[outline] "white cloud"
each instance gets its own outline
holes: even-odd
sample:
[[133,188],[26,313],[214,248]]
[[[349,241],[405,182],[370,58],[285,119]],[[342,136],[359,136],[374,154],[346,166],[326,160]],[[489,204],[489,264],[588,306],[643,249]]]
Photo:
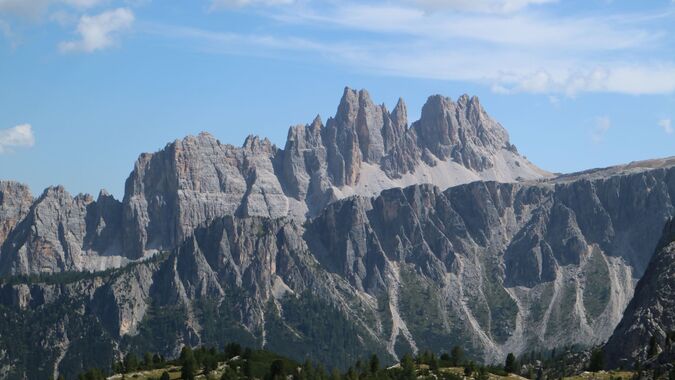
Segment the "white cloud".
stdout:
[[9,14],[31,19],[38,19],[46,12],[50,5],[59,4],[65,4],[72,7],[83,9],[94,7],[102,3],[107,0],[0,0],[0,14]]
[[595,118],[595,126],[591,134],[591,138],[595,143],[599,143],[603,141],[606,134],[611,127],[611,120],[605,116]]
[[273,6],[288,5],[293,4],[296,0],[213,0],[211,4],[211,9],[238,8],[249,6]]
[[451,10],[471,12],[498,13],[509,13],[521,10],[531,5],[537,5],[555,2],[558,0],[413,0],[414,3],[424,8],[432,10]]
[[[574,96],[583,92],[637,94],[675,94],[675,60],[666,54],[671,45],[671,37],[659,26],[668,24],[674,15],[669,10],[638,13],[582,13],[550,11],[544,6],[557,0],[380,0],[362,1],[346,0],[334,1],[284,0],[212,0],[213,7],[241,7],[249,5],[287,5],[270,10],[256,9],[257,15],[277,21],[271,29],[281,25],[291,28],[267,32],[263,27],[252,33],[237,33],[167,26],[165,32],[174,37],[190,39],[190,46],[211,52],[260,56],[277,56],[284,59],[318,59],[374,74],[442,80],[466,81],[485,85],[500,93],[515,93],[522,92]],[[293,27],[299,27],[298,34],[294,36]],[[535,12],[529,8],[541,5]]]
[[11,152],[11,149],[17,147],[31,147],[36,143],[31,125],[27,124],[23,124],[10,128],[4,129],[0,129],[0,154],[2,153]]
[[49,20],[54,22],[63,27],[69,26],[77,23],[78,19],[76,15],[72,13],[68,12],[64,10],[58,10],[49,15]]
[[10,14],[32,19],[35,19],[41,16],[46,10],[51,0],[0,0],[0,14]]
[[83,9],[90,8],[94,7],[104,2],[106,0],[63,0],[63,2],[71,6]]
[[674,130],[672,124],[672,120],[668,118],[666,119],[662,119],[658,121],[658,124],[666,134],[673,134]]
[[109,47],[115,44],[115,37],[120,33],[130,28],[134,21],[134,14],[130,9],[124,8],[118,8],[118,9],[107,11],[94,16],[90,16],[86,15],[81,17],[78,24],[77,31],[80,36],[80,40],[63,42],[59,45],[59,49],[63,52],[81,51],[86,52],[91,52]]
[[7,39],[11,41],[13,38],[13,34],[11,26],[6,22],[0,19],[0,33]]

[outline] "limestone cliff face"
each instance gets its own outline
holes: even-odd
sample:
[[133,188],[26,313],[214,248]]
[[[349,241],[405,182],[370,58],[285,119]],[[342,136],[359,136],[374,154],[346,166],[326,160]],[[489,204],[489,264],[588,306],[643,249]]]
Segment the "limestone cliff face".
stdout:
[[10,231],[2,245],[0,260],[0,273],[5,274],[53,273],[63,271],[100,270],[110,267],[118,266],[126,260],[120,256],[120,220],[121,204],[103,191],[97,201],[87,195],[70,196],[61,186],[48,188],[30,207],[21,221]]
[[[0,366],[13,377],[42,378],[59,373],[71,377],[85,368],[106,366],[114,358],[130,350],[147,350],[175,356],[182,345],[217,344],[230,340],[290,352],[296,357],[310,345],[318,349],[312,354],[326,360],[339,360],[341,366],[373,351],[382,351],[364,318],[370,318],[373,306],[369,300],[364,299],[339,276],[324,271],[310,253],[302,237],[302,228],[289,219],[243,218],[229,216],[216,219],[208,225],[199,227],[174,250],[111,272],[87,275],[70,279],[56,276],[33,283],[0,283],[0,304],[4,317],[0,324],[0,348],[9,355],[0,357]],[[341,322],[339,326],[308,324],[305,318],[310,315],[303,305],[312,300],[308,305],[321,308],[326,317]],[[327,347],[314,337],[318,329],[342,335],[350,344],[343,347]],[[41,366],[32,366],[21,358],[40,358]],[[4,350],[14,340],[27,343]],[[342,349],[344,355],[333,355]]]
[[32,194],[27,186],[15,182],[7,181],[0,181],[0,246],[18,223],[24,218],[33,202]]
[[[658,242],[663,223],[675,215],[675,159],[655,160],[555,177],[537,168],[517,153],[504,129],[487,115],[476,98],[461,97],[455,102],[440,96],[430,97],[420,120],[408,125],[406,105],[400,100],[392,111],[373,103],[367,92],[346,89],[334,118],[291,128],[283,150],[264,139],[249,137],[240,148],[225,144],[205,133],[172,142],[159,152],[140,155],[127,182],[122,202],[103,192],[95,199],[86,195],[71,196],[61,187],[50,188],[34,201],[25,185],[0,182],[0,287],[0,303],[7,316],[0,325],[0,372],[35,377],[106,363],[130,350],[169,352],[183,344],[218,344],[228,340],[280,350],[300,359],[308,355],[337,366],[374,351],[391,358],[419,348],[446,350],[460,343],[473,357],[500,362],[506,353],[571,345],[602,344],[616,327]],[[23,352],[3,350],[14,338],[40,345],[38,360],[50,367],[29,368]],[[31,281],[6,275],[58,273]],[[96,274],[57,274],[119,268]],[[31,336],[36,323],[45,328]]]
[[[621,321],[604,348],[608,366],[613,367],[621,365],[629,368],[638,360],[643,363],[650,362],[657,364],[671,363],[675,355],[675,350],[672,344],[672,335],[675,330],[675,223],[671,220],[664,229],[662,239],[643,276],[638,283],[635,292],[635,296],[628,306]],[[650,342],[654,339],[654,351],[650,353]]]
[[222,144],[211,135],[203,134],[174,142],[158,153],[141,155],[127,183],[124,202],[125,249],[138,258],[148,251],[172,248],[201,223],[222,215],[277,217],[291,217],[299,221],[318,214],[327,204],[350,195],[375,195],[384,189],[418,183],[433,183],[443,188],[477,179],[491,179],[508,182],[524,179],[542,178],[548,175],[517,154],[509,142],[507,132],[486,114],[476,98],[461,97],[456,104],[448,98],[438,96],[430,97],[424,108],[422,119],[408,128],[406,106],[401,99],[391,113],[383,106],[374,104],[367,92],[346,89],[334,118],[329,118],[325,127],[318,116],[310,125],[291,127],[284,150],[278,149],[267,140],[249,137],[241,148]]
[[176,141],[157,154],[145,154],[140,157],[126,184],[123,212],[125,244],[125,250],[139,258],[147,250],[170,249],[177,245],[201,223],[225,215],[243,215],[264,216],[273,218],[287,215],[289,211],[288,201],[275,174],[275,163],[279,150],[266,139],[261,140],[256,137],[249,137],[242,148],[222,144],[209,134],[203,133],[198,136]]
[[[671,194],[675,194],[675,167],[673,160],[591,172],[542,182],[520,183],[476,182],[443,190],[428,184],[388,190],[376,198],[355,196],[333,202],[312,219],[300,225],[292,218],[224,216],[198,226],[171,251],[108,273],[58,283],[58,277],[38,283],[6,283],[0,287],[0,302],[17,322],[0,326],[0,336],[14,336],[23,324],[43,323],[45,336],[40,339],[54,343],[41,349],[46,361],[61,371],[92,364],[93,358],[80,356],[75,346],[91,347],[90,338],[104,336],[103,364],[129,350],[142,349],[177,354],[169,349],[186,344],[214,344],[228,339],[287,352],[295,357],[311,356],[339,366],[367,352],[377,352],[389,359],[423,347],[441,351],[461,343],[471,355],[489,361],[501,361],[506,353],[573,345],[602,344],[612,333],[633,294],[634,282],[642,275],[660,238],[659,227],[674,213]],[[153,326],[172,326],[170,333]],[[338,356],[332,351],[351,347]],[[314,317],[331,322],[318,324]],[[20,372],[22,367],[15,363],[11,367]],[[83,336],[82,324],[89,326]]]
[[[400,99],[391,113],[382,105],[375,105],[365,90],[357,91],[346,88],[334,117],[329,118],[325,126],[318,117],[309,125],[290,128],[284,149],[277,148],[266,139],[250,136],[241,147],[223,144],[207,133],[174,141],[159,152],[141,155],[127,181],[122,207],[111,207],[109,217],[115,220],[116,232],[109,227],[109,235],[115,235],[116,250],[127,258],[136,259],[160,250],[172,250],[200,224],[224,215],[273,217],[288,217],[300,221],[319,214],[325,205],[351,195],[375,195],[385,189],[420,183],[432,183],[442,188],[481,179],[496,180],[505,182],[546,177],[546,173],[519,156],[508,140],[507,132],[489,117],[476,98],[460,97],[456,104],[446,97],[432,96],[424,107],[421,120],[408,127],[406,105]],[[100,239],[91,250],[100,254],[110,249]],[[60,270],[78,269],[78,266],[65,265]]]
[[[593,345],[602,343],[609,337],[632,297],[634,282],[644,271],[659,237],[660,226],[673,214],[674,168],[652,170],[595,178],[585,177],[572,181],[562,179],[535,184],[502,184],[494,182],[477,182],[444,190],[426,185],[384,191],[379,197],[369,199],[357,197],[334,203],[308,225],[306,235],[313,253],[327,269],[344,277],[357,289],[373,295],[385,293],[389,299],[404,300],[397,293],[421,286],[420,281],[439,297],[422,309],[426,316],[434,316],[436,338],[471,331],[465,338],[475,342],[483,356],[497,361],[507,352],[521,352],[533,347],[545,349],[574,344]],[[412,326],[419,318],[410,310],[395,313],[407,324],[411,339],[420,347],[433,347],[435,343],[425,335],[431,325]]]

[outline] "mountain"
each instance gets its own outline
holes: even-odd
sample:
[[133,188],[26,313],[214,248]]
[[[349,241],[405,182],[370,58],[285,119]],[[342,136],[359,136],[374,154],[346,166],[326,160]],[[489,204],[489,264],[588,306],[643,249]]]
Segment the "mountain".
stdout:
[[[161,250],[172,250],[199,225],[209,220],[226,215],[271,217],[288,217],[300,221],[318,214],[327,204],[352,195],[375,195],[385,189],[420,183],[430,183],[443,188],[476,180],[495,180],[506,182],[550,176],[518,154],[503,127],[489,117],[476,98],[464,95],[455,102],[441,96],[431,96],[424,106],[421,119],[408,127],[406,106],[401,99],[392,112],[373,103],[366,91],[357,91],[346,88],[334,118],[329,118],[325,126],[318,117],[309,125],[290,128],[285,148],[280,150],[268,140],[250,136],[241,148],[223,144],[207,133],[175,141],[158,153],[140,155],[126,183],[124,198],[121,203],[103,191],[96,200],[86,194],[72,197],[61,187],[48,188],[32,205],[26,215],[19,213],[4,216],[0,244],[0,274],[19,274],[102,269],[118,266]],[[3,188],[22,188],[0,200],[1,209],[15,210],[14,204],[27,200],[25,187],[12,183],[3,183]]]
[[675,336],[675,223],[672,219],[666,226],[660,243],[644,275],[637,284],[634,297],[628,306],[621,321],[605,346],[604,350],[609,366],[632,366],[636,361],[645,362],[654,361],[658,362],[666,359],[666,363],[671,363],[675,357],[675,350],[672,346],[672,340]]
[[71,196],[61,187],[50,188],[34,201],[25,186],[5,181],[0,189],[0,224],[5,237],[0,253],[0,273],[7,275],[0,285],[0,378],[42,378],[62,372],[70,376],[90,367],[103,367],[127,352],[159,352],[171,358],[182,344],[199,345],[234,341],[279,352],[298,360],[308,357],[340,368],[375,351],[389,363],[404,353],[422,349],[447,350],[461,344],[472,359],[500,363],[508,352],[520,353],[572,345],[587,346],[604,343],[620,321],[658,243],[664,222],[675,215],[675,159],[660,159],[558,176],[542,171],[517,153],[504,129],[487,115],[476,98],[462,96],[455,103],[442,96],[430,96],[419,120],[408,126],[405,105],[400,100],[392,112],[373,104],[366,92],[346,89],[334,119],[291,128],[283,151],[264,139],[249,137],[241,148],[223,144],[206,133],[176,141],[158,153],[141,155],[126,183],[124,200],[119,201],[102,191],[96,199],[86,195]]
[[[215,344],[235,340],[254,347],[264,347],[300,359],[306,356],[339,367],[375,351],[388,361],[405,352],[421,349],[446,350],[461,344],[472,358],[501,362],[506,353],[602,343],[610,336],[631,298],[635,281],[641,276],[660,237],[660,226],[674,213],[670,194],[675,194],[675,160],[664,160],[529,183],[476,182],[441,190],[429,184],[388,190],[377,197],[354,196],[329,204],[319,215],[301,224],[291,218],[225,216],[201,225],[179,247],[117,270],[74,277],[67,273],[35,278],[7,280],[0,288],[2,364],[5,373],[32,378],[57,372],[76,373],[84,368],[109,363],[124,352],[159,352],[175,357],[171,349],[183,345]],[[29,362],[46,363],[41,367],[26,367]]]

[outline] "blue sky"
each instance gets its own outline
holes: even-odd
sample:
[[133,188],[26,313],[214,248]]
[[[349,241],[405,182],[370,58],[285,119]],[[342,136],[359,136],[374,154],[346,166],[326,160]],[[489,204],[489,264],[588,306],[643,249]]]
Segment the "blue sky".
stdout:
[[633,1],[609,0],[391,0],[376,1],[254,0],[171,1],[145,0],[0,0],[0,178],[25,182],[38,194],[48,185],[63,184],[72,193],[95,193],[102,187],[122,197],[124,183],[139,153],[155,151],[174,139],[207,130],[224,142],[240,145],[248,134],[263,135],[282,147],[289,125],[309,123],[317,113],[325,120],[334,113],[344,87],[367,88],[375,101],[392,108],[399,96],[407,102],[411,121],[416,119],[427,96],[438,93],[455,98],[464,93],[479,96],[487,111],[508,129],[513,143],[532,161],[549,171],[566,172],[675,154],[675,2],[668,0]]

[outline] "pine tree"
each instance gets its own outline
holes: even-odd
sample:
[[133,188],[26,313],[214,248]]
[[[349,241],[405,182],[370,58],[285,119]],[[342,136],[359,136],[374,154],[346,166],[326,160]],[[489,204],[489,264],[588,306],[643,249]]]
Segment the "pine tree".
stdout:
[[149,352],[145,352],[144,357],[144,367],[147,369],[152,369],[153,365],[152,354]]
[[341,380],[341,376],[339,371],[337,368],[333,368],[333,369],[331,372],[330,380]]
[[597,349],[592,352],[589,364],[588,370],[591,372],[596,372],[602,370],[604,367],[604,361],[602,351],[598,349]]
[[403,371],[402,378],[404,380],[416,380],[416,375],[414,362],[412,356],[409,354],[405,354],[401,361],[401,367]]
[[451,366],[456,367],[462,364],[464,354],[462,348],[458,346],[454,346],[452,350],[451,351]]
[[488,372],[484,366],[481,366],[478,371],[478,375],[476,378],[476,380],[489,380],[489,376]]
[[226,366],[224,371],[222,375],[221,376],[220,380],[237,380],[238,378],[236,371],[229,366]]
[[249,354],[249,359],[246,359],[243,365],[243,372],[245,377],[250,378],[252,377],[252,370],[250,362],[250,356]]
[[378,356],[375,354],[373,354],[370,359],[369,366],[370,367],[370,371],[372,374],[376,374],[379,371],[380,363]]
[[274,380],[283,379],[285,376],[285,366],[283,361],[278,359],[272,362],[270,366],[270,378]]
[[516,359],[514,354],[513,353],[509,353],[506,358],[505,363],[504,370],[508,373],[515,373],[516,371]]
[[302,369],[299,377],[303,379],[311,380],[315,378],[315,372],[314,367],[312,363],[309,359],[307,359],[302,366]]
[[130,352],[125,356],[124,361],[124,365],[125,371],[126,373],[133,372],[137,370],[139,366],[138,359],[134,353]]
[[179,359],[181,363],[187,361],[185,360],[194,359],[194,354],[192,350],[189,346],[183,346],[183,347],[180,354]]
[[472,375],[475,369],[475,365],[473,361],[471,361],[465,365],[464,368],[464,375],[468,377]]
[[205,375],[208,377],[208,374],[217,369],[217,360],[215,356],[215,354],[209,353],[203,360],[202,367]]
[[197,365],[194,356],[190,355],[185,358],[182,362],[181,375],[181,380],[195,380],[195,372]]
[[658,347],[655,336],[652,336],[650,339],[649,347],[648,352],[648,357],[650,358],[656,356],[658,353]]

